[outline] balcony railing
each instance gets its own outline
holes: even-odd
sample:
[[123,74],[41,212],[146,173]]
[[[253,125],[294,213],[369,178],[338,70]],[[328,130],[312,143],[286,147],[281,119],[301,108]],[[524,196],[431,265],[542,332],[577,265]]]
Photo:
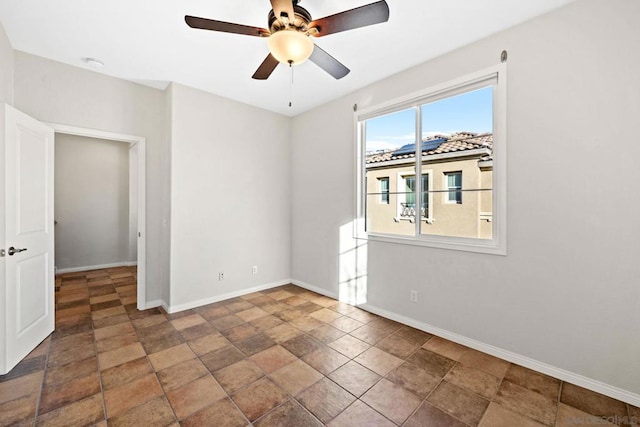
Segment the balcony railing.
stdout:
[[[415,203],[400,203],[400,213],[399,217],[402,219],[414,219],[416,215],[416,208]],[[423,205],[421,209],[421,218],[425,219],[428,218],[428,205]]]

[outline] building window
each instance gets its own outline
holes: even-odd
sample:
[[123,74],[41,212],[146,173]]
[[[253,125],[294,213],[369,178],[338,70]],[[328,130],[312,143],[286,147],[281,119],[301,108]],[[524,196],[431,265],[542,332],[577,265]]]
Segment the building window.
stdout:
[[[386,241],[499,254],[506,254],[506,85],[506,65],[501,65],[406,97],[391,103],[356,112],[358,148],[357,237]],[[368,186],[377,181],[377,188]]]
[[378,178],[379,183],[380,199],[380,203],[387,204],[389,204],[389,179],[388,177]]
[[[416,208],[417,204],[416,197],[416,180],[415,175],[408,175],[406,176],[402,176],[400,181],[403,183],[404,189],[403,195],[399,204],[398,209],[399,214],[397,218],[408,220],[412,222],[417,220],[418,211]],[[419,211],[420,219],[425,220],[429,219],[429,213],[428,209],[429,201],[429,197],[423,197],[421,199],[421,206]],[[424,195],[429,195],[429,179],[427,173],[423,172],[421,177],[422,181],[422,190]]]
[[446,184],[446,201],[447,203],[451,203],[462,204],[462,172],[445,172]]

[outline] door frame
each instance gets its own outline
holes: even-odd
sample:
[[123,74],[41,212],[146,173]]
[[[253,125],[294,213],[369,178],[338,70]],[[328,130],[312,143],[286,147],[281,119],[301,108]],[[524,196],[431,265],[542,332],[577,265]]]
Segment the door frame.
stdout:
[[130,146],[129,155],[135,154],[137,161],[137,171],[129,170],[129,180],[130,184],[132,180],[132,173],[136,172],[137,190],[137,229],[138,233],[137,244],[137,310],[143,310],[147,308],[146,293],[146,138],[138,136],[122,134],[88,128],[45,122],[45,124],[53,128],[55,134],[62,134],[108,140],[126,143]]

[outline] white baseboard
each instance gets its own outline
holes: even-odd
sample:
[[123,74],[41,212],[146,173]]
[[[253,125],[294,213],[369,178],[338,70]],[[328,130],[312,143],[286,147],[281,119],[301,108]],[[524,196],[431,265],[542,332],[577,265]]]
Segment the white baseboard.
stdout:
[[87,266],[75,267],[61,269],[55,268],[55,274],[62,274],[67,273],[87,271],[94,270],[111,268],[122,267],[137,266],[137,262],[121,262],[119,263],[103,264]]
[[148,301],[145,306],[142,310],[145,310],[153,308],[162,307],[166,306],[166,303],[162,300],[156,300],[152,301]]
[[296,279],[291,279],[290,283],[308,290],[334,299],[339,300],[339,296],[328,291],[324,289]]
[[[443,329],[369,304],[363,304],[357,306],[370,312],[440,337],[525,367],[551,376],[567,382],[636,406],[640,406],[640,395],[566,370],[553,366],[519,354],[490,345]],[[314,292],[336,299],[339,296],[320,288],[299,280],[292,279],[291,283]]]
[[269,283],[249,288],[218,295],[211,297],[177,305],[168,305],[163,302],[162,305],[166,312],[170,314],[194,308],[237,297],[242,296],[247,294],[285,285],[292,283],[290,279],[285,279],[278,281]]

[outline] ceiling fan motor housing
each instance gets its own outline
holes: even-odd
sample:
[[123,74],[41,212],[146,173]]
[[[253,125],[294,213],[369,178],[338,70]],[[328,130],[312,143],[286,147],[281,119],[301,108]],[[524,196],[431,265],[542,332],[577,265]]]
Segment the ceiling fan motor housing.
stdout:
[[[297,6],[298,1],[294,1],[294,15],[293,20],[290,16],[288,24],[289,28],[293,28],[299,31],[307,31],[309,23],[312,21],[312,16],[306,9],[298,5]],[[286,23],[281,20],[280,17],[276,17],[274,11],[270,10],[268,17],[268,21],[271,34],[286,28]]]

